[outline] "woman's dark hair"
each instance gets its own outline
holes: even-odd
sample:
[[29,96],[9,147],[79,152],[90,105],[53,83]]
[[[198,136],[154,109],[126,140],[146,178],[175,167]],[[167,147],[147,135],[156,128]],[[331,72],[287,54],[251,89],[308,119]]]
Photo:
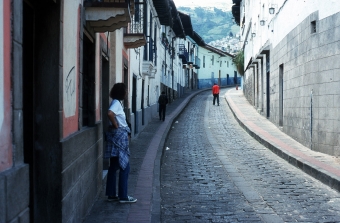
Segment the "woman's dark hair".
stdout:
[[110,93],[110,97],[113,99],[119,100],[123,100],[125,99],[126,89],[126,85],[123,83],[117,83],[111,88]]

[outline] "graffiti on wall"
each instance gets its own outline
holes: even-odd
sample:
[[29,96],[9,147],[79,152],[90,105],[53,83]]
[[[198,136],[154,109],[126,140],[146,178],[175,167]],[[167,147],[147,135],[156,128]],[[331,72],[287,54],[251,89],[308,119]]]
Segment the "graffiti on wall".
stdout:
[[63,40],[63,81],[64,85],[63,94],[63,100],[64,116],[67,118],[76,115],[77,101],[76,93],[77,79],[77,74],[79,70],[78,65],[78,42],[79,44],[78,35],[79,28],[78,19],[78,13],[74,13],[78,11],[80,1],[65,1],[64,5]]
[[76,84],[75,86],[76,81],[77,80],[73,79],[75,75],[74,73],[75,71],[75,66],[73,66],[67,75],[66,78],[64,89],[65,89],[66,97],[67,101],[70,101],[74,97],[76,89]]
[[70,1],[64,1],[63,26],[63,73],[63,119],[63,138],[77,131],[79,126],[78,123],[79,109],[78,98],[79,92],[78,87],[79,83],[79,62],[80,22],[80,12],[81,4],[82,0],[74,0]]

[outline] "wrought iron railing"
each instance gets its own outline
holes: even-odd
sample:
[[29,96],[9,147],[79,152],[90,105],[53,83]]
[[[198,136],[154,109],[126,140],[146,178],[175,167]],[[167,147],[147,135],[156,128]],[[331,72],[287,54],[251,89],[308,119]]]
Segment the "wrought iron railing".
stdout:
[[150,36],[149,38],[149,61],[152,61],[153,63],[154,53],[154,43],[152,38]]
[[144,22],[144,11],[143,11],[145,6],[143,1],[137,0],[135,0],[135,12],[130,25],[129,33],[135,34],[140,33],[144,33],[144,28],[143,30]]
[[179,56],[182,60],[183,64],[186,64],[188,62],[189,54],[187,50],[188,49],[186,49],[184,44],[179,44]]

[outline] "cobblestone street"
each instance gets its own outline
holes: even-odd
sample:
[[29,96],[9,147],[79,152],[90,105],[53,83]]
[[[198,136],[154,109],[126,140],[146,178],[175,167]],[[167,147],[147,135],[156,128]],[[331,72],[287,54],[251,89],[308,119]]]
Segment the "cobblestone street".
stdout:
[[203,92],[194,97],[174,123],[166,141],[161,164],[161,222],[340,222],[340,194],[279,157],[250,136],[236,121],[223,96],[227,89],[223,89],[220,94],[220,106],[213,106],[210,91]]

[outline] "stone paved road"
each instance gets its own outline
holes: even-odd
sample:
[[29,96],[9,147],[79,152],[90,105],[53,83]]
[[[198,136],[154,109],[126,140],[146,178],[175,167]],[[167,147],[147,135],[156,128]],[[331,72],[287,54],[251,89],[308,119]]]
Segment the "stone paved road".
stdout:
[[[161,216],[162,222],[311,222],[340,222],[340,194],[321,183],[288,163],[274,154],[247,134],[236,122],[224,99],[220,98],[220,106],[213,106],[210,91],[206,91],[194,97],[190,103],[177,120],[168,136],[165,146],[161,169]],[[224,95],[224,89],[220,95]]]

